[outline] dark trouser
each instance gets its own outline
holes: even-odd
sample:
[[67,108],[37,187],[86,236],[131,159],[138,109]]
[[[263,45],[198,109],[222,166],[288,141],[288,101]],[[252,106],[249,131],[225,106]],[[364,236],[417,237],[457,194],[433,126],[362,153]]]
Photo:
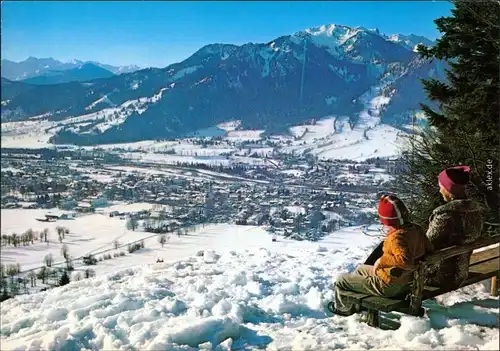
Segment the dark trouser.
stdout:
[[335,308],[341,312],[353,312],[353,305],[340,296],[339,289],[361,293],[364,293],[376,296],[391,297],[403,294],[408,289],[407,285],[393,284],[387,284],[380,278],[371,274],[373,266],[365,265],[361,265],[352,273],[344,274],[339,277],[335,283]]

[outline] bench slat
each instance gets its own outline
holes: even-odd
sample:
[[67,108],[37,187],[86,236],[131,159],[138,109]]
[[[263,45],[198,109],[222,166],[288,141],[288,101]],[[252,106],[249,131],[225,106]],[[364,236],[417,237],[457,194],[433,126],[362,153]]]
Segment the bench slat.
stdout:
[[409,303],[407,300],[403,300],[393,299],[383,297],[375,296],[371,296],[362,300],[361,306],[368,309],[372,309],[384,312],[390,312],[402,308],[407,307]]
[[493,258],[498,258],[500,255],[500,246],[499,248],[498,246],[493,248],[478,252],[473,253],[471,257],[469,263],[470,261],[469,266],[472,266],[489,260]]
[[359,305],[366,309],[373,309],[382,311],[389,312],[401,306],[404,306],[408,304],[408,302],[404,300],[391,299],[382,297],[374,296],[369,294],[353,292],[351,291],[341,290],[340,292],[341,296],[345,298],[348,302]]
[[435,264],[452,257],[480,248],[488,246],[495,244],[500,243],[500,235],[495,235],[493,236],[487,236],[476,241],[472,243],[456,246],[449,247],[438,251],[432,254],[425,258],[425,265],[431,265]]
[[351,291],[341,290],[341,295],[345,297],[347,301],[359,302],[359,301],[364,299],[365,298],[372,296],[372,295],[364,293],[360,293]]
[[469,267],[469,276],[472,274],[482,274],[486,275],[500,271],[499,270],[499,263],[498,258],[493,258],[489,260],[473,266]]

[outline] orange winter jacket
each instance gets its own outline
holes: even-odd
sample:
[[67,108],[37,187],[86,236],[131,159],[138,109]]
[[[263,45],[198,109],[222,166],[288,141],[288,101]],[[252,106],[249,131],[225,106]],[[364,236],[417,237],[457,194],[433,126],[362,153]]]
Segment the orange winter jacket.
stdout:
[[380,259],[376,273],[386,284],[406,284],[412,280],[412,272],[417,261],[425,255],[434,251],[434,248],[421,227],[415,224],[411,224],[399,229],[393,229],[388,233],[383,245],[383,254]]

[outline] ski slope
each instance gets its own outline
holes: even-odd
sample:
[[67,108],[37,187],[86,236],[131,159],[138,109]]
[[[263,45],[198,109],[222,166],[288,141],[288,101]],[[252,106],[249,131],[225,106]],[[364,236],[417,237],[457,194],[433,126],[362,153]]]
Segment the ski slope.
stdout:
[[[317,121],[315,125],[301,125],[290,128],[290,133],[296,137],[290,146],[283,146],[280,151],[299,154],[304,153],[309,153],[323,160],[344,159],[359,161],[363,161],[369,158],[378,157],[393,157],[401,153],[401,148],[404,144],[404,137],[405,133],[398,129],[389,125],[378,123],[379,117],[371,117],[364,110],[359,123],[352,129],[348,122],[347,118],[335,117],[328,118]],[[376,112],[371,112],[373,116]]]
[[389,125],[381,123],[381,110],[389,103],[391,98],[384,95],[383,91],[395,78],[389,74],[380,84],[372,87],[358,98],[363,107],[359,113],[356,125],[350,125],[347,117],[326,117],[317,121],[314,125],[302,125],[291,127],[290,132],[296,139],[291,146],[282,148],[285,152],[309,153],[323,160],[340,159],[347,159],[359,161],[363,161],[369,158],[380,157],[380,158],[393,157],[399,154],[404,143],[404,133],[399,129]]
[[[410,350],[425,349],[498,350],[499,337],[496,326],[498,317],[498,299],[490,298],[484,286],[479,284],[443,297],[436,302],[426,302],[427,314],[424,318],[394,315],[401,325],[398,331],[374,329],[361,322],[358,314],[346,318],[337,316],[328,317],[323,310],[324,303],[332,298],[331,284],[339,273],[354,270],[378,240],[361,234],[359,228],[347,228],[333,233],[318,243],[281,240],[271,243],[271,237],[260,227],[219,225],[204,228],[176,242],[169,242],[161,253],[159,245],[147,244],[145,249],[131,255],[135,261],[108,260],[117,264],[95,278],[77,282],[38,294],[17,297],[1,303],[0,341],[4,350],[200,350],[249,350],[253,349],[286,350],[365,349],[390,350],[399,349]],[[152,257],[159,253],[166,263],[153,263]],[[203,255],[195,254],[202,249]]]

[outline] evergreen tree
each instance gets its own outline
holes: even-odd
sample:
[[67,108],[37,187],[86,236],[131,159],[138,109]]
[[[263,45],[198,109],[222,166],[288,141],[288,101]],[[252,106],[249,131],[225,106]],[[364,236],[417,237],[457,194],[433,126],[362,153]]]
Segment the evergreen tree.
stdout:
[[2,294],[0,296],[0,302],[4,301],[12,297],[8,294],[7,289],[7,288],[8,287],[4,286],[2,292]]
[[462,0],[453,0],[454,7],[451,17],[442,17],[435,20],[438,30],[443,34],[434,47],[419,46],[418,50],[422,57],[431,60],[445,60],[450,68],[446,70],[447,80],[444,82],[432,79],[421,81],[429,99],[437,105],[437,110],[421,103],[422,109],[429,122],[427,127],[420,133],[411,137],[410,143],[403,155],[406,166],[398,177],[398,184],[403,193],[413,195],[409,203],[417,223],[427,226],[432,209],[444,203],[439,193],[437,178],[438,173],[448,167],[463,164],[470,165],[472,173],[472,180],[467,192],[470,197],[482,202],[489,207],[487,223],[499,223],[499,178],[500,140],[498,131],[500,104],[499,70],[500,26],[500,2],[496,0],[484,0],[475,2]]
[[70,283],[70,278],[66,269],[63,273],[59,280],[59,286],[63,286]]

